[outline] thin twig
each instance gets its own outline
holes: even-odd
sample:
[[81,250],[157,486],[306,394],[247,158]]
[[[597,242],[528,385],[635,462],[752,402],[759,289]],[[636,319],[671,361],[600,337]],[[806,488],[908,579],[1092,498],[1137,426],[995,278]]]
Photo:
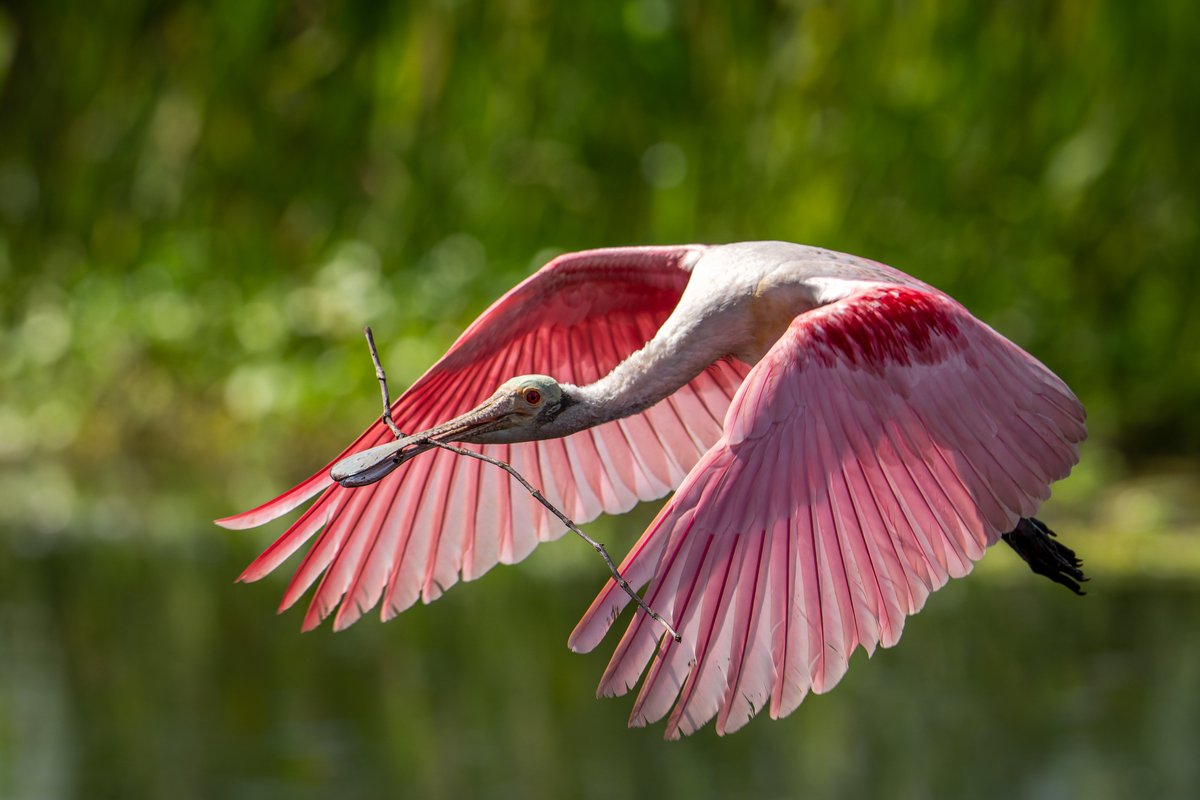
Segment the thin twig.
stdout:
[[365,326],[363,331],[367,341],[375,368],[376,376],[380,386],[384,411],[381,417],[389,429],[397,439],[403,438],[403,434],[395,422],[391,414],[391,405],[386,376],[380,360],[370,326]]
[[[501,468],[517,481],[540,503],[553,514],[569,529],[595,550],[604,560],[617,584],[645,613],[664,627],[676,643],[682,639],[671,623],[647,605],[622,575],[604,545],[586,534],[568,517],[554,505],[513,467],[505,462],[482,453],[458,447],[451,444],[429,439],[430,444],[460,455],[473,458]],[[398,439],[405,437],[391,416],[391,407],[385,373],[379,358],[370,326],[364,328],[378,380],[380,384],[384,408],[381,418]]]
[[604,545],[587,535],[569,518],[549,501],[513,467],[505,462],[485,454],[430,439],[431,444],[460,455],[474,458],[501,468],[520,483],[534,498],[561,520],[564,525],[599,553],[607,565],[617,585],[644,611],[665,628],[676,642],[681,642],[681,636],[667,620],[648,606],[621,574]]

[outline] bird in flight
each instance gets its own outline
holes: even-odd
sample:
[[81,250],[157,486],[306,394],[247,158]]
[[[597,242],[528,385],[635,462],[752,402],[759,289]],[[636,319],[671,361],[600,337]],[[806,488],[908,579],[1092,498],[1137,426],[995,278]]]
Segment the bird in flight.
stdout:
[[[302,625],[310,630],[331,614],[340,630],[378,604],[385,620],[501,563],[515,563],[565,528],[503,472],[430,444],[450,441],[509,463],[573,520],[582,522],[675,492],[624,560],[619,571],[682,635],[677,642],[637,610],[599,683],[599,695],[624,695],[642,679],[629,724],[644,725],[667,716],[667,737],[690,734],[715,717],[718,734],[737,730],[762,708],[777,718],[793,711],[809,691],[826,692],[840,680],[855,649],[895,645],[906,621],[948,578],[964,576],[990,545],[1004,539],[1037,571],[1077,591],[1081,564],[1034,516],[1053,482],[1069,474],[1086,434],[1084,408],[1060,378],[939,290],[880,262],[783,241],[733,244],[611,248],[561,255],[499,299],[390,408],[400,429],[419,432],[399,440],[378,420],[323,470],[263,506],[217,521],[228,529],[260,526],[321,495],[240,577],[260,580],[316,535],[285,592],[281,611],[318,583]],[[594,649],[630,599],[612,580],[604,586],[568,640],[575,652]]]

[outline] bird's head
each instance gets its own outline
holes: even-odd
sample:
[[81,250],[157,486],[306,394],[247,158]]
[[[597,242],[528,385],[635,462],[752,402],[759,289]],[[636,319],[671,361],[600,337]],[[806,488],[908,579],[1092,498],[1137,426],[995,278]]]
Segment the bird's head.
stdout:
[[331,477],[345,487],[361,486],[376,482],[413,457],[435,446],[432,442],[460,442],[480,444],[511,443],[547,438],[547,426],[571,403],[563,387],[553,378],[543,375],[524,375],[506,381],[486,400],[475,408],[451,420],[424,431],[357,453],[338,462],[330,471]]
[[456,441],[484,444],[491,443],[511,443],[539,439],[542,428],[555,419],[568,402],[562,386],[552,377],[537,374],[515,377],[503,383],[492,396],[478,407],[441,427],[458,425]]

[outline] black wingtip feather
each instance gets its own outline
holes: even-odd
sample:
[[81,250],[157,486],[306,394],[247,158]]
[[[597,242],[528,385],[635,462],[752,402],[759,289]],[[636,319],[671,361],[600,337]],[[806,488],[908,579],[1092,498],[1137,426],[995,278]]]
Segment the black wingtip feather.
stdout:
[[1001,537],[1020,557],[1028,563],[1032,571],[1066,587],[1081,597],[1086,594],[1079,584],[1089,581],[1082,570],[1083,561],[1070,548],[1057,540],[1057,534],[1036,518],[1022,518],[1014,529]]

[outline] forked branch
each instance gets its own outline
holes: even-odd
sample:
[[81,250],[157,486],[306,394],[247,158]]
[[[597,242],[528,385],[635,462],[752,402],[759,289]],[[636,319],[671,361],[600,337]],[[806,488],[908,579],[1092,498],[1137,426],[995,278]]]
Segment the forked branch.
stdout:
[[[569,518],[513,467],[505,462],[485,454],[430,439],[431,444],[459,455],[474,458],[500,468],[521,484],[533,497],[560,520],[565,526],[589,545],[603,558],[618,586],[649,616],[663,626],[676,643],[681,641],[681,636],[667,620],[647,605],[622,575],[604,545],[586,534]],[[381,419],[398,440],[405,436],[392,418],[390,397],[385,373],[378,355],[371,328],[367,326],[364,330],[380,386],[384,410]]]

